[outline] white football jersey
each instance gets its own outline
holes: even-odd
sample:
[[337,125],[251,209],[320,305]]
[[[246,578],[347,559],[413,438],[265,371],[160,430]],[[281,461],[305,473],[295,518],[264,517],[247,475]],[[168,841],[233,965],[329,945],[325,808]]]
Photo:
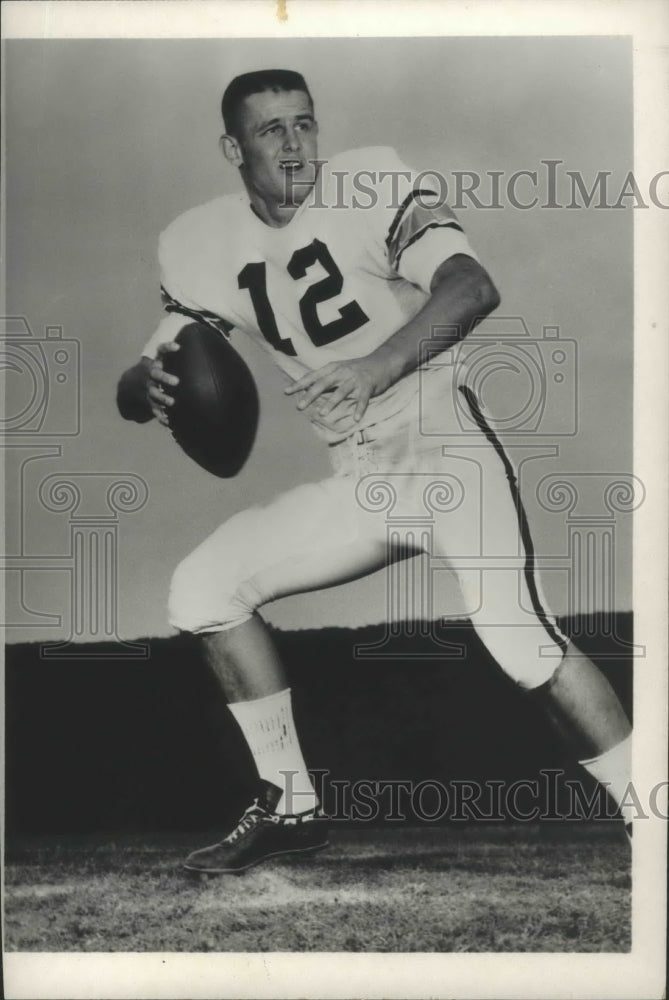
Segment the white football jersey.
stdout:
[[[163,300],[168,314],[144,348],[143,355],[154,358],[159,344],[173,339],[185,316],[207,323],[226,336],[240,330],[269,352],[292,380],[329,363],[368,355],[417,314],[429,297],[431,280],[440,263],[455,254],[475,256],[453,212],[444,203],[433,174],[423,178],[404,164],[393,149],[378,147],[345,152],[322,164],[315,185],[288,224],[277,229],[267,225],[254,213],[245,192],[218,198],[181,215],[161,234],[159,246]],[[397,414],[418,389],[418,373],[412,372],[370,402],[360,429]],[[330,443],[346,436],[315,425]]]

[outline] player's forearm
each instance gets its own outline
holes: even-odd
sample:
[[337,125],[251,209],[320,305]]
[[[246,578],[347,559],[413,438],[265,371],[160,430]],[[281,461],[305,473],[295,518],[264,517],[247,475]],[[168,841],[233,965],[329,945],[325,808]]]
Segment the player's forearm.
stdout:
[[149,359],[143,357],[137,364],[124,372],[119,381],[117,389],[117,408],[124,419],[142,423],[149,421],[153,416],[147,394],[147,386],[148,370],[151,363]]
[[[372,353],[372,357],[382,365],[390,386],[420,364],[420,344],[433,337],[441,352],[462,339],[483,319],[499,305],[501,297],[485,269],[472,258],[463,255],[445,261],[437,271],[433,279],[431,297],[415,317]],[[439,328],[438,336],[434,334],[435,328]]]

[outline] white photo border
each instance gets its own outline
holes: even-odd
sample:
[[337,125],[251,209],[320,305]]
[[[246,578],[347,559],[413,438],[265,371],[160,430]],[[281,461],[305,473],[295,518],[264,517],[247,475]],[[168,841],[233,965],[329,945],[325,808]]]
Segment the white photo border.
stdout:
[[[665,965],[665,921],[666,829],[660,819],[637,825],[633,859],[633,940],[630,954],[230,954],[162,954],[4,953],[6,997],[16,998],[242,998],[307,997],[327,998],[528,997],[649,998],[663,996]],[[140,3],[93,0],[50,2],[7,1],[2,8],[3,38],[178,38],[223,37],[232,38],[576,35],[632,37],[634,50],[635,174],[646,179],[669,165],[667,71],[669,32],[669,6],[655,0],[536,0],[298,0],[150,0]],[[646,501],[635,516],[634,551],[635,634],[651,654],[635,680],[635,787],[645,789],[666,773],[667,723],[666,631],[667,553],[667,404],[669,264],[668,214],[656,207],[635,214],[635,345],[634,471],[647,487]]]

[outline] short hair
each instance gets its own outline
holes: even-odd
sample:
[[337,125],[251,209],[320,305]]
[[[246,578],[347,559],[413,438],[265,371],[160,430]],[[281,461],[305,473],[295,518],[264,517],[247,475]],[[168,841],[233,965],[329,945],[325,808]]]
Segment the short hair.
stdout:
[[271,69],[251,72],[240,75],[234,78],[224,92],[221,105],[221,110],[226,134],[237,135],[239,127],[239,110],[242,103],[246,98],[254,94],[269,91],[276,93],[294,90],[304,91],[308,97],[313,109],[313,99],[303,77],[300,73],[290,70]]

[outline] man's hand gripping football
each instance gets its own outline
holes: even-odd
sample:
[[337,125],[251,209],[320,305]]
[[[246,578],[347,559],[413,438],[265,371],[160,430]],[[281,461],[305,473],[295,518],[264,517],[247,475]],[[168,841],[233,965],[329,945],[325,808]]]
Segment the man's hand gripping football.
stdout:
[[179,378],[164,371],[162,358],[167,354],[179,350],[179,344],[173,341],[159,345],[157,353],[157,357],[149,364],[146,391],[150,407],[154,417],[164,426],[168,426],[168,421],[166,409],[174,404],[174,398],[165,390],[175,388],[179,383]]

